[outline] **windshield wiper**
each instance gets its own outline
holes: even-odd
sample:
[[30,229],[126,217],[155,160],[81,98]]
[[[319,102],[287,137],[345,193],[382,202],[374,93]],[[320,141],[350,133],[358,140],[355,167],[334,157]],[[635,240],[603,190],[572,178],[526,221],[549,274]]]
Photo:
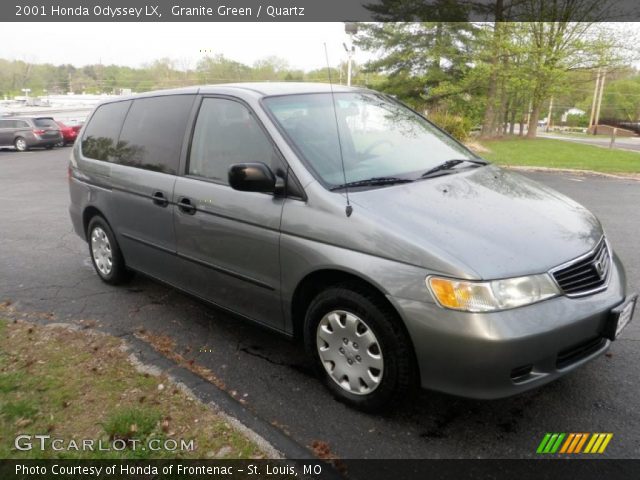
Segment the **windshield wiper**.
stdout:
[[453,160],[448,160],[428,170],[421,175],[421,178],[426,178],[438,172],[444,171],[451,170],[456,166],[465,162],[466,162],[482,166],[482,165],[486,165],[489,163],[482,160],[464,159],[451,159]]
[[372,177],[372,178],[360,180],[338,185],[329,189],[333,191],[345,188],[367,186],[376,186],[396,184],[413,182],[414,180],[405,178],[393,177]]

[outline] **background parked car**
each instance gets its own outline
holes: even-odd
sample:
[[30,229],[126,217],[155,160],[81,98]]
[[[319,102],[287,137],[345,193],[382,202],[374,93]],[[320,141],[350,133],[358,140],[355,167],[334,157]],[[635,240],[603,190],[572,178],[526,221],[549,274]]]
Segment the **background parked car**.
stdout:
[[60,121],[54,121],[59,126],[62,137],[62,141],[57,146],[64,146],[69,145],[74,143],[77,137],[77,135],[81,127],[81,125],[74,126],[70,126]]
[[18,151],[23,152],[35,147],[39,147],[50,149],[62,141],[63,137],[59,127],[51,117],[4,117],[0,119],[0,147],[7,146],[12,146]]

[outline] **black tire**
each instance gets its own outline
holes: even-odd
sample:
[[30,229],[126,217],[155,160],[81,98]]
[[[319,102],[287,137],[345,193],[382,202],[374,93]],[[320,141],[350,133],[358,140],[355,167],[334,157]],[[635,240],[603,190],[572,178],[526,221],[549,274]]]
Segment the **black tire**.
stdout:
[[29,148],[27,144],[25,139],[22,137],[16,137],[14,141],[14,146],[16,151],[21,152],[25,152],[29,150]]
[[[315,369],[327,387],[338,400],[357,409],[368,412],[377,412],[383,409],[391,409],[412,396],[418,385],[418,371],[412,344],[395,311],[374,292],[353,285],[345,284],[328,288],[316,296],[307,309],[304,326],[304,341],[307,352],[313,360]],[[379,384],[370,394],[354,394],[339,385],[329,374],[321,362],[316,342],[316,333],[320,322],[329,312],[340,310],[354,314],[365,322],[378,340],[384,361],[384,372]]]
[[[132,275],[131,271],[127,269],[123,256],[111,228],[103,217],[96,215],[90,221],[87,230],[87,238],[91,260],[98,276],[105,282],[109,284],[116,285],[129,281]],[[92,236],[99,229],[106,235],[110,247],[111,257],[111,269],[107,272],[101,271],[96,260],[92,246]]]
[[48,145],[50,146],[46,146],[45,149],[47,150],[51,150],[55,147],[52,145]]

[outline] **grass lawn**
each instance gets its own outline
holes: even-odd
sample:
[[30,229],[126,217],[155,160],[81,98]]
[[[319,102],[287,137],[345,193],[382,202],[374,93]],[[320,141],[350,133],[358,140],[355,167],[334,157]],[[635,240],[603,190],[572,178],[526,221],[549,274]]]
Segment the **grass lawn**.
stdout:
[[[139,371],[129,360],[120,340],[107,335],[52,325],[44,326],[22,321],[12,322],[0,319],[0,458],[80,458],[109,459],[188,458],[261,458],[265,455],[258,446],[232,427],[225,419],[175,385],[164,375],[155,376]],[[43,452],[37,440],[32,436],[33,449],[29,451],[16,450],[14,440],[19,434],[36,435],[50,435],[52,439],[63,439],[59,451],[54,450],[51,442]],[[81,446],[83,438],[95,441],[95,451],[76,450],[68,446],[72,441]],[[97,451],[98,441],[102,441],[102,448],[116,447],[110,451]],[[179,446],[174,450],[173,439]]]
[[490,151],[488,152],[479,152],[481,156],[492,162],[503,165],[542,167],[589,170],[600,172],[615,173],[640,173],[640,152],[613,150],[596,146],[543,138],[535,139],[509,138],[510,139],[482,141],[481,145]]

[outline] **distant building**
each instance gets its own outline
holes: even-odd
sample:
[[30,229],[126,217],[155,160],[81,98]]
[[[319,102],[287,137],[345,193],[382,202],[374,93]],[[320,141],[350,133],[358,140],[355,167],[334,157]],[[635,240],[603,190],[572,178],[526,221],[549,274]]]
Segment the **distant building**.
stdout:
[[575,107],[572,107],[563,113],[561,117],[561,121],[562,123],[566,123],[569,115],[584,115],[587,113],[586,112],[582,110]]

